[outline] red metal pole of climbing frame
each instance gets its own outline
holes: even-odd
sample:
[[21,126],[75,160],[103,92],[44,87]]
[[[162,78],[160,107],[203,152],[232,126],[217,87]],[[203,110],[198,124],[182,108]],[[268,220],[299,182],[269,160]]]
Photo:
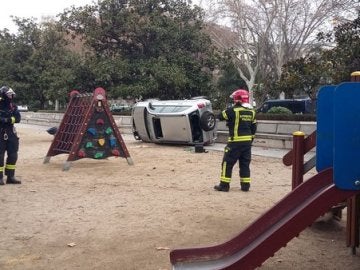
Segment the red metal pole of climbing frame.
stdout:
[[304,140],[305,136],[304,132],[298,131],[297,131],[293,133],[293,149],[292,180],[292,189],[296,188],[299,185],[303,182],[304,166]]

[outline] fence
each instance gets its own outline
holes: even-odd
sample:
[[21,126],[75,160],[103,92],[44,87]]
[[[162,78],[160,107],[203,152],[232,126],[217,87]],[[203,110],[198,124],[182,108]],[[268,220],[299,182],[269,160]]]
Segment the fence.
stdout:
[[[273,148],[290,149],[292,148],[292,133],[296,131],[300,131],[304,132],[306,136],[309,135],[316,130],[316,122],[283,121],[267,120],[257,120],[258,126],[254,142],[254,145],[257,146]],[[62,119],[63,115],[62,113],[25,112],[22,112],[22,123],[41,125],[50,127],[59,125]],[[114,119],[119,129],[122,134],[132,134],[132,129],[131,116],[127,116],[113,115]],[[222,121],[217,123],[217,142],[225,144],[228,136],[228,130],[224,121]]]

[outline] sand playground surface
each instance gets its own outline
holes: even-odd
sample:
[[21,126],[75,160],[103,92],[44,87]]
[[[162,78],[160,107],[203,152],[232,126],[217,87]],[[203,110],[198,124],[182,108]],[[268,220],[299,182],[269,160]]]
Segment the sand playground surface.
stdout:
[[[162,145],[137,141],[129,135],[123,137],[134,164],[130,166],[124,158],[113,158],[98,160],[84,159],[73,162],[69,171],[62,170],[67,154],[51,157],[49,164],[42,164],[54,136],[45,133],[45,128],[38,128],[21,124],[17,127],[20,140],[20,148],[16,174],[22,185],[6,185],[0,187],[0,270],[52,269],[146,270],[171,270],[169,255],[171,249],[214,245],[228,241],[291,191],[291,167],[284,166],[281,159],[254,155],[251,165],[252,175],[251,191],[247,193],[240,191],[238,173],[235,168],[230,193],[213,191],[213,186],[218,183],[222,151],[209,151],[205,153],[195,153],[191,147]],[[324,218],[306,229],[262,265],[261,269],[285,270],[328,269],[360,269],[360,254],[353,255],[345,240],[346,224],[346,211],[343,211],[343,217],[340,221]],[[317,172],[311,171],[305,176],[306,180]]]

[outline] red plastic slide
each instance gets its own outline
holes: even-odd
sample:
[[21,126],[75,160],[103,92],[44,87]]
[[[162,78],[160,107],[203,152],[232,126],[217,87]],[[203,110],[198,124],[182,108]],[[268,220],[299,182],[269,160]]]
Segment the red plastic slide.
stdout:
[[170,254],[170,260],[174,270],[187,269],[207,270],[224,269],[239,269],[243,270],[254,269],[259,266],[281,248],[285,246],[292,239],[314,222],[319,217],[325,213],[332,207],[355,195],[360,191],[347,191],[336,188],[333,182],[333,169],[326,169],[303,183],[296,188],[281,200],[272,208],[262,215],[239,234],[227,242],[215,246],[172,250]]

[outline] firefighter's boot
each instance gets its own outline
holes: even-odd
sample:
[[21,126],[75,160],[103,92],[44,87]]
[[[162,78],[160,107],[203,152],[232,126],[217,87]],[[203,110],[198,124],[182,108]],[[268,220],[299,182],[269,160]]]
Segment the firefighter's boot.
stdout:
[[230,188],[230,184],[225,182],[220,181],[220,183],[219,184],[214,186],[214,189],[218,191],[228,192]]
[[5,184],[3,178],[0,178],[0,185],[4,185]]
[[241,187],[241,190],[246,192],[249,191],[250,187],[250,183],[240,183]]
[[21,184],[21,181],[16,179],[14,176],[8,176],[7,179],[6,183],[9,184]]

